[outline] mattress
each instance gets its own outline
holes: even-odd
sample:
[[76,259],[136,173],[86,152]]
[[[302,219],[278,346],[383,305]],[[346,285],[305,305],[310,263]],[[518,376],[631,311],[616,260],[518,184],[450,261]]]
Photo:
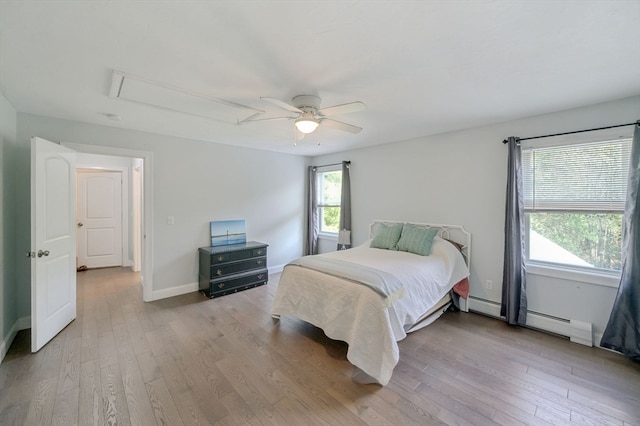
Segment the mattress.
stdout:
[[390,306],[386,306],[382,297],[370,288],[355,281],[294,265],[286,265],[283,271],[272,307],[272,315],[279,317],[283,315],[295,316],[322,329],[329,338],[348,342],[347,359],[361,369],[374,383],[387,384],[399,359],[398,341],[403,340],[419,321],[421,327],[434,320],[441,311],[436,310],[436,315],[423,321],[425,314],[445,298],[455,284],[470,275],[460,250],[445,240],[436,236],[429,256],[422,256],[407,252],[370,248],[368,241],[352,249],[319,255],[355,263],[391,274],[401,281],[405,291],[405,295]]

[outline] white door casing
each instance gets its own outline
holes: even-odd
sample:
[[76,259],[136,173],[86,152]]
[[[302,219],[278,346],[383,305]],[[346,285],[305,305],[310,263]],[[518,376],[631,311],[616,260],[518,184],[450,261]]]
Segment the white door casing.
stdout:
[[84,265],[90,268],[117,266],[123,265],[122,214],[122,173],[117,171],[79,171],[77,175],[77,243],[78,265]]
[[75,151],[40,138],[34,137],[31,142],[31,292],[32,352],[36,352],[54,337],[76,317],[76,276],[75,259],[76,255],[75,220]]
[[137,272],[141,271],[142,257],[141,259],[142,237],[142,225],[143,175],[143,161],[140,159],[135,159],[135,164],[133,168],[132,187],[132,200],[131,209],[133,216],[132,232],[133,238],[132,269]]
[[141,265],[141,279],[143,287],[143,301],[148,302],[154,300],[153,276],[154,245],[153,238],[153,222],[154,201],[153,180],[153,152],[134,150],[104,146],[70,143],[63,142],[63,145],[79,152],[101,155],[108,155],[135,158],[140,158],[143,162],[142,175],[142,185],[141,192],[142,200],[141,211],[142,215],[141,226],[142,233],[141,238],[142,242]]

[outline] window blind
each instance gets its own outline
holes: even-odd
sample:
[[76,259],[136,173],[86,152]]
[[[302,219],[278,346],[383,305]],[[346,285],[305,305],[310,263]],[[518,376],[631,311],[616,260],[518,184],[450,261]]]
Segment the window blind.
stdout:
[[579,211],[602,212],[624,212],[631,145],[631,139],[613,140],[547,147],[523,148],[522,153],[523,194],[525,211]]

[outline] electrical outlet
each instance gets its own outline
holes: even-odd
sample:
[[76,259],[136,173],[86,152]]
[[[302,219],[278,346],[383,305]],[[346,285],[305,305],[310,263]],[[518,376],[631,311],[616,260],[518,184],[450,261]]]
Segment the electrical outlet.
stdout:
[[485,284],[485,288],[488,290],[491,290],[493,287],[493,281],[491,280],[486,280]]
[[175,223],[174,216],[168,216],[167,222],[169,225],[173,225]]

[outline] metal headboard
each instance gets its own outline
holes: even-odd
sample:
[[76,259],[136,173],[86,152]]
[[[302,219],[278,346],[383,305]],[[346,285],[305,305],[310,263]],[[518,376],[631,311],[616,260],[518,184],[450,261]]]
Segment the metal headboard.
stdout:
[[424,223],[408,222],[385,220],[376,220],[370,224],[370,239],[374,236],[378,227],[381,223],[387,225],[401,223],[403,224],[408,223],[418,227],[427,229],[434,228],[438,229],[438,236],[444,239],[453,241],[460,245],[462,253],[468,268],[470,269],[471,234],[461,225],[454,225],[434,224]]

